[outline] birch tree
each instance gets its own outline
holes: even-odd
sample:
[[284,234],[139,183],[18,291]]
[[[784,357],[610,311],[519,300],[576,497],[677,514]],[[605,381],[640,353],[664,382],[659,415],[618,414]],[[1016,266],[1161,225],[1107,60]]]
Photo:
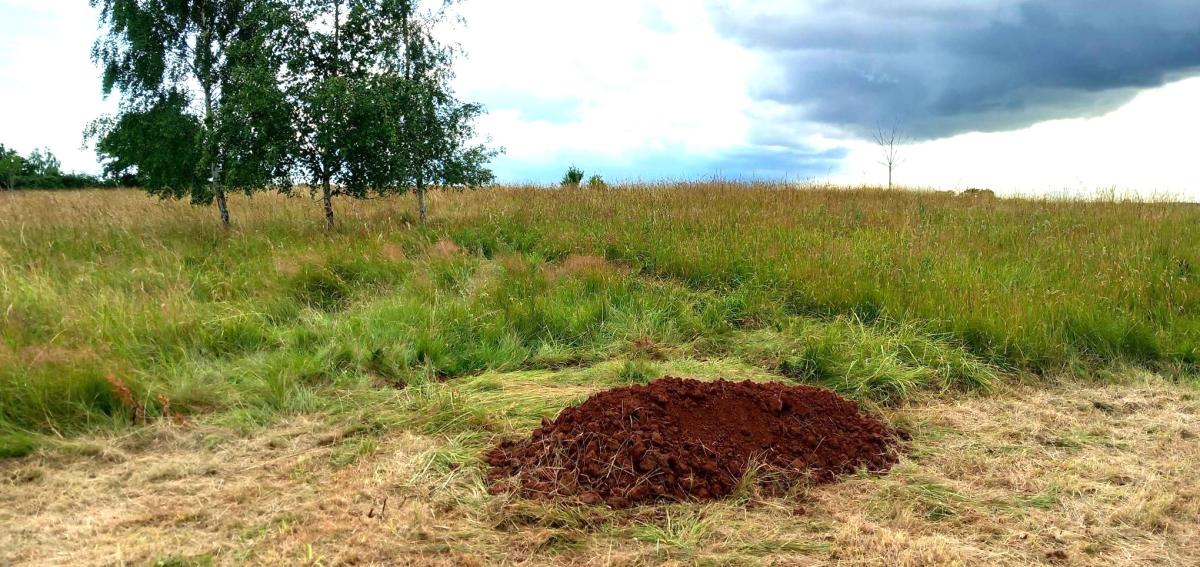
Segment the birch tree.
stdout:
[[449,87],[455,50],[439,43],[432,32],[446,17],[452,2],[441,2],[428,9],[415,0],[291,0],[287,72],[283,83],[294,115],[293,123],[298,143],[294,163],[320,195],[327,229],[335,228],[334,197],[342,196],[357,198],[412,191],[418,195],[420,222],[426,219],[425,194],[430,185],[479,185],[493,179],[485,164],[496,152],[474,143],[473,121],[483,109],[477,105],[458,102]]
[[[98,150],[108,169],[134,170],[148,192],[166,198],[189,198],[195,205],[216,202],[223,227],[231,225],[226,192],[231,183],[248,193],[274,182],[286,183],[288,149],[291,139],[285,98],[277,91],[276,70],[283,63],[273,37],[284,23],[282,5],[273,0],[90,0],[99,9],[104,33],[93,48],[93,58],[103,69],[103,90],[106,97],[119,92],[122,101],[117,115],[99,119],[88,131],[99,140]],[[186,126],[189,121],[199,125],[198,129],[147,133],[121,130],[153,124]],[[165,137],[171,139],[175,152],[155,144]],[[169,173],[172,162],[177,169],[198,169]],[[190,143],[189,151],[177,151]]]

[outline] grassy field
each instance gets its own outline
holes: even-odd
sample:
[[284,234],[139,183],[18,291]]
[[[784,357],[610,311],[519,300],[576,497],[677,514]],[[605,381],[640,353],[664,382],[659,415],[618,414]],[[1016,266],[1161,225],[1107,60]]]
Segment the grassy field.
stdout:
[[[137,482],[136,503],[167,485],[195,488],[178,502],[251,502],[266,523],[242,517],[168,519],[183,555],[138,539],[164,536],[134,525],[116,546],[133,554],[117,558],[109,547],[71,558],[89,561],[349,561],[343,525],[313,533],[319,487],[353,483],[351,508],[391,493],[399,520],[374,526],[401,547],[360,546],[366,562],[399,552],[421,564],[479,556],[485,562],[602,562],[604,548],[633,564],[667,560],[755,563],[779,556],[885,564],[953,559],[1019,564],[1060,557],[1184,561],[1200,557],[1194,546],[1174,536],[1199,525],[1197,483],[1166,462],[1169,447],[1197,442],[1196,372],[1200,346],[1200,207],[1163,203],[988,199],[919,192],[710,184],[630,187],[602,191],[517,188],[432,195],[430,226],[415,227],[415,205],[406,198],[337,203],[340,229],[327,234],[315,202],[267,195],[232,200],[235,230],[223,233],[209,210],[152,200],[133,191],[0,194],[0,455],[7,484],[0,498],[16,506],[29,491],[56,489],[101,507],[112,498],[69,475],[93,467]],[[485,495],[478,455],[499,438],[517,435],[600,387],[640,382],[665,374],[786,380],[830,386],[914,431],[914,451],[888,479],[862,479],[814,497],[815,515],[779,524],[795,504],[751,495],[729,504],[664,506],[627,514],[532,506]],[[276,502],[206,490],[201,479],[243,476],[294,493]],[[1136,412],[1099,429],[1087,425],[1099,407],[1124,408],[1128,401],[1165,420],[1157,426]],[[42,502],[24,534],[63,533],[51,520],[59,503]],[[1124,488],[1096,488],[1112,475],[1128,478],[1141,493],[1118,512]],[[53,562],[30,538],[9,559]],[[1078,457],[1080,470],[1056,477],[1053,463]],[[999,553],[1023,533],[1032,538],[1025,553]],[[1098,534],[1078,534],[1095,517],[1112,519]],[[867,506],[838,518],[838,498]],[[1041,411],[1052,412],[1023,425],[999,423]],[[1165,463],[1160,474],[1138,469],[1139,460]],[[769,533],[772,525],[788,525],[806,534]],[[1071,408],[1037,409],[1047,398]],[[1067,531],[1047,541],[1046,526]]]

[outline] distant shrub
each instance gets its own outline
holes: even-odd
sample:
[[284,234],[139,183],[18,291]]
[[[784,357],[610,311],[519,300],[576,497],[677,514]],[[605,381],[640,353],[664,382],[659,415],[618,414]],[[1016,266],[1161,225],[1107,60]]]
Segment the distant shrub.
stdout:
[[995,192],[989,189],[969,188],[961,193],[960,196],[964,197],[985,198],[995,198]]
[[68,172],[64,173],[61,169],[61,163],[49,149],[36,149],[27,157],[23,157],[13,150],[6,148],[0,143],[0,186],[9,189],[71,189],[113,187],[117,185],[115,180],[105,179],[89,174]]
[[603,189],[607,188],[607,184],[600,175],[592,175],[588,180],[587,184],[588,188],[593,189]]
[[584,172],[580,169],[573,165],[572,165],[565,174],[561,183],[563,187],[578,187],[581,183],[584,177]]
[[15,177],[15,189],[75,189],[98,188],[113,188],[119,186],[116,181],[86,174],[75,173],[57,174],[40,176],[28,175]]

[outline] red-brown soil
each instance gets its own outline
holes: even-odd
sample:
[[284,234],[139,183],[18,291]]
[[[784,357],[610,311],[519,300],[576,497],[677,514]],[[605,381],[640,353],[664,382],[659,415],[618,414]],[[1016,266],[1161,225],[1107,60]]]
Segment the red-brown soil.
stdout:
[[645,386],[624,387],[596,393],[579,406],[564,409],[555,421],[546,420],[526,439],[501,443],[487,455],[493,492],[514,490],[529,498],[567,498],[590,504],[604,502],[614,507],[661,500],[714,499],[729,496],[753,462],[776,474],[763,476],[792,481],[827,482],[862,468],[883,473],[897,461],[893,447],[898,434],[878,419],[860,412],[857,404],[825,389],[776,383],[735,382],[664,378]]

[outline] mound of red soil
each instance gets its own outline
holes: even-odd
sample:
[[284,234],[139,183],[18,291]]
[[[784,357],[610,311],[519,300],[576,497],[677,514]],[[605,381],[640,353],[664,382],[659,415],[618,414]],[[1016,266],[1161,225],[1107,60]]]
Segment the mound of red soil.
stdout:
[[568,498],[591,504],[603,501],[616,508],[657,500],[712,499],[729,496],[753,462],[776,474],[765,477],[826,483],[863,467],[872,472],[886,472],[897,460],[892,448],[898,435],[883,422],[859,411],[858,405],[824,389],[775,383],[735,382],[665,378],[644,386],[623,387],[597,393],[577,407],[567,408],[553,421],[547,420],[525,440],[504,442],[487,454],[493,493],[514,490],[529,498]]

